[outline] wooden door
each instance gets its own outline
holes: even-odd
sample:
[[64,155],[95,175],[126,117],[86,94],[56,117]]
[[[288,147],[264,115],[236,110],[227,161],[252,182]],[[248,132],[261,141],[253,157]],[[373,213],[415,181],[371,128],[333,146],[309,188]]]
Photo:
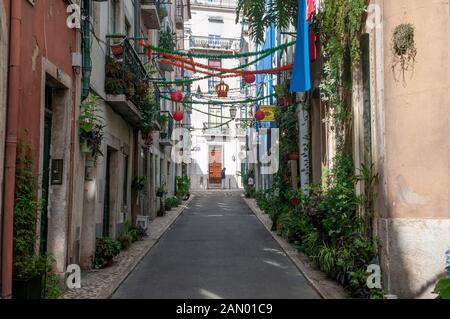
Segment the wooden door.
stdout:
[[210,147],[209,154],[209,183],[212,184],[220,184],[221,182],[222,159],[222,151],[221,147],[215,146],[214,147]]

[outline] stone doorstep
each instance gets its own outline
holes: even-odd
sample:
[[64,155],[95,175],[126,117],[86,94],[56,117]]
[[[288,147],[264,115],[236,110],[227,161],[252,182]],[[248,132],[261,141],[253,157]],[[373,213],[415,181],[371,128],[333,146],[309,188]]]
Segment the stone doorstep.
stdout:
[[149,237],[141,241],[136,242],[129,248],[116,257],[113,265],[103,269],[87,271],[82,273],[82,287],[79,289],[66,290],[60,298],[63,299],[109,299],[121,284],[129,275],[152,248],[155,246],[170,227],[178,218],[194,198],[196,195],[191,195],[189,199],[185,202],[175,211],[168,211],[164,217],[158,217],[149,224]]
[[350,299],[351,297],[345,289],[337,283],[327,277],[324,273],[317,269],[312,261],[307,256],[300,252],[283,238],[271,230],[272,222],[269,215],[263,212],[257,205],[255,199],[243,198],[248,207],[249,207],[260,221],[271,234],[292,261],[310,284],[319,294],[323,299]]

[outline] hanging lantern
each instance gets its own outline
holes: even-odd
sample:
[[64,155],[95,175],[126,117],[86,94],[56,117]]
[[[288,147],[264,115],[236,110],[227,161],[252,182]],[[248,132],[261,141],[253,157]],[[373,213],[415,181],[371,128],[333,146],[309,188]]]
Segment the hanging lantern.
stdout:
[[177,103],[182,101],[183,99],[183,95],[181,91],[173,91],[175,92],[171,92],[171,99],[173,102],[177,102]]
[[223,81],[220,82],[220,83],[215,86],[216,93],[218,94],[218,97],[226,97],[228,96],[229,86]]
[[265,112],[264,112],[260,110],[259,110],[255,112],[255,119],[258,121],[262,121],[265,117],[266,116]]
[[255,82],[256,80],[256,76],[254,74],[248,73],[246,75],[245,73],[243,77],[246,82],[250,84]]
[[177,111],[173,113],[173,119],[178,122],[181,122],[182,121],[184,117],[184,113],[180,111]]
[[232,105],[234,106],[231,106],[229,110],[230,114],[230,117],[234,119],[235,117],[236,119],[237,110],[236,106]]

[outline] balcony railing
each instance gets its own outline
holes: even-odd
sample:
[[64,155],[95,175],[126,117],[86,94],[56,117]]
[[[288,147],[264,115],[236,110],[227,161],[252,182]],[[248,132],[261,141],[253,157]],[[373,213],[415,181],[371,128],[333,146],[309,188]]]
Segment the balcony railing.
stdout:
[[226,135],[230,134],[230,131],[229,124],[226,124],[221,126],[221,123],[216,123],[204,122],[203,125],[203,131],[205,135]]
[[190,36],[190,49],[210,49],[217,50],[234,51],[238,51],[240,48],[240,39],[226,38],[213,37],[203,36]]
[[[108,102],[123,116],[131,123],[138,123],[140,119],[140,115],[136,108],[139,104],[145,94],[146,82],[148,76],[143,64],[140,59],[138,54],[135,50],[133,45],[127,37],[119,35],[106,36],[107,48],[107,53],[105,71],[105,91],[108,97]],[[129,104],[130,100],[134,105]]]
[[237,5],[237,1],[235,0],[192,0],[190,5],[197,6],[216,7],[232,9],[235,9]]

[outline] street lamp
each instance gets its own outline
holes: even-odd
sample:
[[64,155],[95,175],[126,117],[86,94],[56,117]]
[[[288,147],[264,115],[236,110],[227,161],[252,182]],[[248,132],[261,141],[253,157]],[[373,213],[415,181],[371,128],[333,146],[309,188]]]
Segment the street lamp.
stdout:
[[230,114],[230,117],[234,119],[236,118],[237,110],[236,106],[234,105],[232,106],[231,106],[229,110]]

